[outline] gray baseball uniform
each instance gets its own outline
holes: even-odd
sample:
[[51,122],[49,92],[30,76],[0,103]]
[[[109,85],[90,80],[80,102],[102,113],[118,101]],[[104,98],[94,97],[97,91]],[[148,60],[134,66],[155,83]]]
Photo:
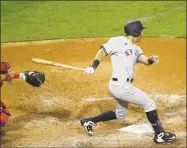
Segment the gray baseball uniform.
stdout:
[[148,112],[156,109],[156,105],[154,101],[151,99],[143,92],[139,89],[135,87],[131,84],[131,80],[133,79],[134,67],[137,62],[138,64],[138,59],[141,54],[143,54],[141,48],[136,45],[131,43],[127,38],[123,36],[118,36],[120,37],[114,37],[110,39],[109,40],[109,41],[101,46],[106,56],[109,55],[111,56],[112,66],[113,70],[111,79],[109,83],[109,89],[114,98],[116,105],[116,115],[118,119],[122,118],[127,115],[128,111],[128,103],[136,104],[137,105],[143,107],[145,112]]

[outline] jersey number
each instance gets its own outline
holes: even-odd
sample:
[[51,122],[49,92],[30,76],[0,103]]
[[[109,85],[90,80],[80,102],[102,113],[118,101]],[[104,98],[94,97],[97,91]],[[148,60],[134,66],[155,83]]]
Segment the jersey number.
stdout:
[[[126,56],[132,55],[132,49],[127,49],[125,52]],[[135,53],[136,56],[138,56],[138,50],[136,50]]]
[[126,56],[132,55],[132,49],[127,49],[125,52]]

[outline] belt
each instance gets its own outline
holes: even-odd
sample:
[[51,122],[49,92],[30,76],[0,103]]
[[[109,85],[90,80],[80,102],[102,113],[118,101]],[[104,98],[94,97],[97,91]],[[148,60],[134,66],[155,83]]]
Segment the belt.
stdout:
[[[134,79],[126,78],[128,79],[125,81],[130,82],[132,83]],[[118,79],[116,78],[112,78],[113,81],[118,81]]]

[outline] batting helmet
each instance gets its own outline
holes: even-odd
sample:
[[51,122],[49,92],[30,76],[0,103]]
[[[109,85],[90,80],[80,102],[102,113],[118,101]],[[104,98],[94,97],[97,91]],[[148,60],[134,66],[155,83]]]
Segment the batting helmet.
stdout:
[[126,34],[126,35],[130,35],[134,37],[136,37],[140,35],[142,30],[146,28],[145,27],[144,28],[141,22],[142,21],[137,20],[132,20],[134,21],[131,21],[126,24],[125,23],[124,30]]

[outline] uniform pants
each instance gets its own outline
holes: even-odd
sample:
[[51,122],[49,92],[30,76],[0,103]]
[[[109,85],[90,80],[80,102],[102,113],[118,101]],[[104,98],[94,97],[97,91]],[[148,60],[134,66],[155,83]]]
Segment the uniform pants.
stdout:
[[109,89],[114,99],[116,106],[116,111],[115,109],[116,116],[119,120],[120,119],[124,117],[128,114],[128,107],[129,103],[131,103],[139,106],[143,108],[145,112],[149,112],[154,110],[156,109],[156,105],[155,103],[149,96],[139,89],[132,85],[132,83],[128,82],[124,82],[114,81],[110,80],[109,85]]

